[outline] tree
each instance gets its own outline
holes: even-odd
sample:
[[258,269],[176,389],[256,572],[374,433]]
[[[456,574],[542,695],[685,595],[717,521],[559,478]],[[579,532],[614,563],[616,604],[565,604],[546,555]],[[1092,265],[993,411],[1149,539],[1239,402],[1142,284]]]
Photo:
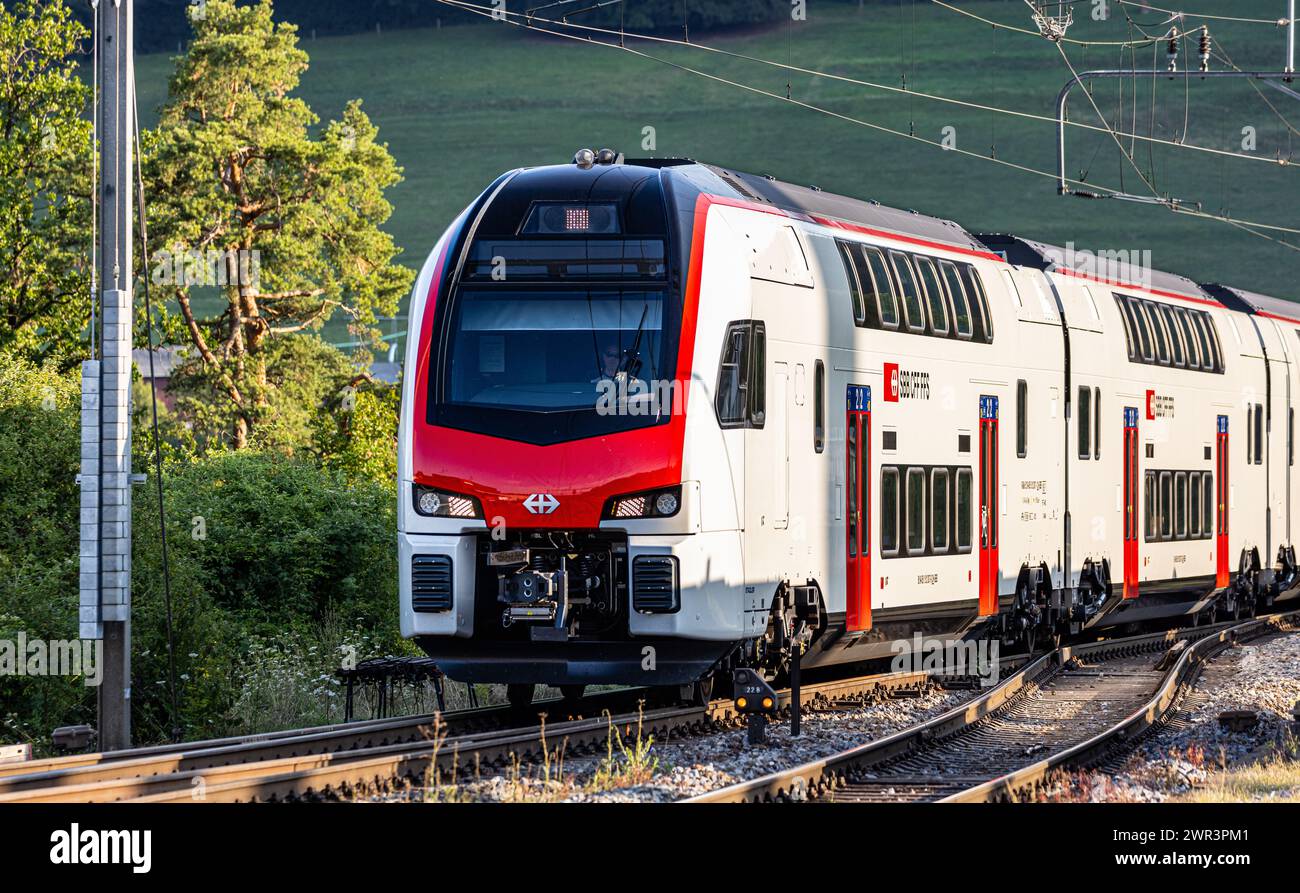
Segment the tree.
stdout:
[[0,3],[0,313],[0,351],[17,351],[34,360],[56,355],[65,361],[81,354],[81,332],[89,321],[89,187],[91,124],[84,117],[90,90],[76,75],[75,55],[89,32],[75,20],[61,0],[23,0],[8,10]]
[[[268,365],[270,343],[283,336],[318,329],[337,311],[344,312],[358,341],[378,343],[377,316],[395,314],[399,297],[410,288],[413,272],[392,262],[399,251],[381,227],[392,211],[384,191],[401,180],[401,171],[356,100],[315,136],[310,131],[319,121],[304,101],[291,95],[308,63],[293,25],[273,22],[270,0],[239,7],[231,0],[211,0],[188,10],[194,37],[170,81],[168,100],[145,148],[150,235],[155,251],[150,276],[179,303],[183,334],[193,344],[234,449],[250,445],[252,431],[274,413]],[[197,298],[215,289],[220,296],[217,313],[201,315]]]

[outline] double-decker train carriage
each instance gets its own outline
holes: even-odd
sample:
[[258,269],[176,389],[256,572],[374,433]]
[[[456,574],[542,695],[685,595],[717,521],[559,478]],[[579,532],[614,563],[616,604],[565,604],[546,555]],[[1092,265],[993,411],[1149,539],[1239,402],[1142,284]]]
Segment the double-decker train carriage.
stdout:
[[1059,250],[1014,236],[973,235],[951,222],[686,160],[629,160],[608,151],[579,153],[573,164],[512,171],[499,177],[448,229],[427,259],[412,296],[399,445],[400,626],[455,679],[512,683],[685,685],[742,663],[780,672],[798,647],[805,667],[880,658],[914,635],[1021,642],[1156,618],[1246,612],[1300,592],[1292,544],[1293,440],[1300,307],[1272,298],[1138,268],[1095,276],[1062,262]]

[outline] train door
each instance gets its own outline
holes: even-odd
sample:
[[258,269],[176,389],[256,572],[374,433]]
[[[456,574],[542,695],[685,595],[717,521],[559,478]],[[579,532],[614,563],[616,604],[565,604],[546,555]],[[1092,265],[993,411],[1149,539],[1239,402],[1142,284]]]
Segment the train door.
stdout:
[[1229,555],[1228,549],[1229,467],[1228,417],[1220,414],[1217,418],[1216,433],[1216,452],[1215,467],[1217,516],[1216,525],[1216,587],[1225,588],[1230,584]]
[[789,364],[777,361],[774,365],[773,386],[769,401],[770,407],[766,424],[771,428],[771,435],[774,439],[770,485],[772,496],[773,529],[787,529],[789,519],[789,433],[788,428],[790,391]]
[[979,466],[979,486],[979,616],[990,616],[998,613],[998,548],[999,526],[997,498],[999,476],[998,469],[998,427],[999,401],[997,396],[981,395],[980,400]]
[[870,523],[872,499],[871,475],[871,391],[869,386],[849,385],[847,391],[846,444],[846,482],[847,500],[846,523],[847,555],[847,610],[846,625],[849,632],[871,629],[871,527]]
[[1137,598],[1139,592],[1138,544],[1140,512],[1138,495],[1139,467],[1139,436],[1137,407],[1124,407],[1123,456],[1123,598]]

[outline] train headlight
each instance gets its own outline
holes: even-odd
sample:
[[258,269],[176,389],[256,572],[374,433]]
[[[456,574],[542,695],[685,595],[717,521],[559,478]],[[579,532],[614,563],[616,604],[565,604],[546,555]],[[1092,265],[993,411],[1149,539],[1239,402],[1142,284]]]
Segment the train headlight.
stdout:
[[473,497],[428,487],[418,485],[414,486],[414,505],[417,512],[422,515],[432,517],[443,517],[473,519],[481,519],[483,515],[479,501]]
[[673,492],[662,492],[655,499],[655,513],[661,516],[670,516],[675,514],[679,507],[679,503],[678,496]]
[[670,517],[679,513],[681,502],[681,486],[672,487],[614,497],[607,501],[603,515],[605,519],[613,520]]

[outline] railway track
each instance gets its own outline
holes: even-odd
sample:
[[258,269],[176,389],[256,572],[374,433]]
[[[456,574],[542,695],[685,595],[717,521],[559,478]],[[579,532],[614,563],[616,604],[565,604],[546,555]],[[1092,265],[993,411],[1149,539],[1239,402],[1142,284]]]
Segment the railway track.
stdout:
[[[507,705],[460,709],[439,714],[427,714],[367,720],[282,731],[152,746],[125,750],[73,755],[0,765],[0,795],[37,786],[84,783],[137,775],[198,769],[281,757],[327,754],[372,747],[428,740],[440,720],[442,734],[461,735],[535,726],[533,720]],[[646,689],[624,689],[593,694],[572,706],[559,698],[543,699],[532,705],[536,713],[565,718],[571,709],[597,715],[605,710],[620,713],[636,709],[637,702],[650,696]]]
[[[229,802],[310,799],[346,799],[425,785],[433,778],[532,761],[562,745],[569,756],[603,752],[612,728],[625,735],[639,724],[643,734],[666,740],[732,727],[740,723],[730,699],[699,706],[654,707],[606,716],[523,727],[465,732],[427,717],[367,722],[366,728],[330,727],[304,735],[287,733],[267,740],[212,742],[217,746],[179,749],[0,777],[0,802],[187,801],[197,799]],[[873,675],[803,686],[800,701],[807,709],[855,700],[868,700],[930,685],[934,677],[922,671]],[[781,711],[789,709],[791,696],[788,690],[779,693]]]
[[1205,661],[1231,644],[1271,632],[1300,629],[1300,611],[1263,618],[1065,647],[1038,658],[970,702],[922,724],[817,761],[692,798],[687,802],[756,802],[815,799],[843,802],[918,800],[958,802],[1015,801],[1033,799],[1050,790],[1057,771],[1101,763],[1127,749],[1168,716]]

